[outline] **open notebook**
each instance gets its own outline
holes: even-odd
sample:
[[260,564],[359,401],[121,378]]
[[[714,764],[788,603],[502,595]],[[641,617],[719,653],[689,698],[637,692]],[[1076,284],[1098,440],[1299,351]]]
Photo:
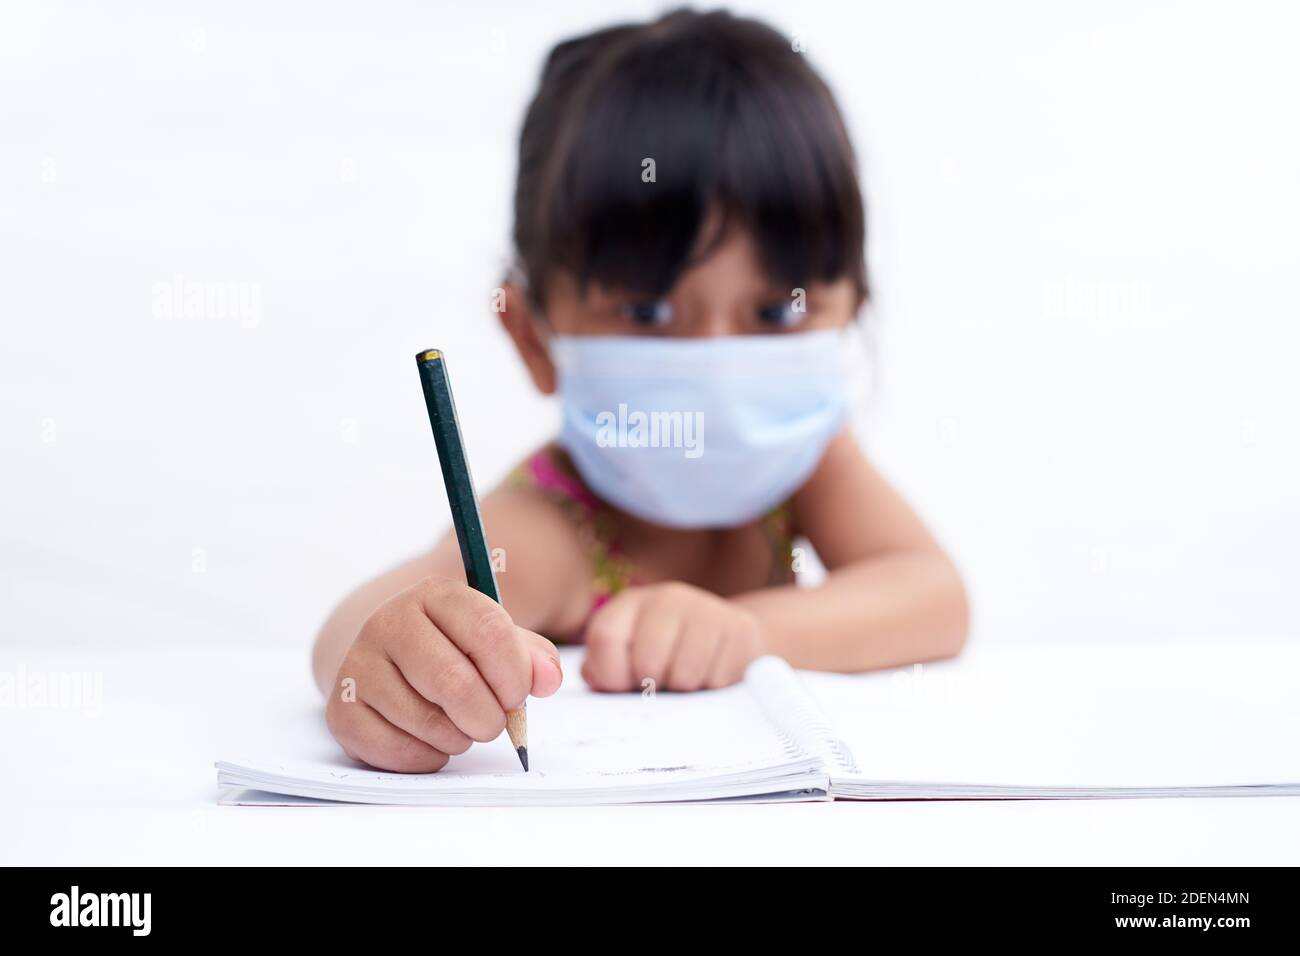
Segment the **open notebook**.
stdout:
[[[456,757],[438,774],[406,775],[373,771],[344,757],[317,716],[276,736],[274,750],[216,764],[222,803],[287,805],[320,802],[423,805],[564,805],[706,801],[801,801],[831,799],[957,799],[1300,795],[1300,724],[1291,666],[1259,668],[1260,658],[1233,678],[1218,655],[1198,661],[1192,649],[1154,651],[1149,661],[1103,653],[1090,658],[1013,649],[939,667],[859,676],[797,674],[778,657],[760,658],[734,688],[692,694],[598,695],[573,678],[554,698],[529,701],[531,773],[523,774],[505,736]],[[565,672],[576,673],[576,656],[569,657]]]

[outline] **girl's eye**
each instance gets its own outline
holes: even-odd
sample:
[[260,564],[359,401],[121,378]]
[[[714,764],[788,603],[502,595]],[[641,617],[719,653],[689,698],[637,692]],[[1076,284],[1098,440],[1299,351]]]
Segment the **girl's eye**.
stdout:
[[665,300],[650,301],[625,304],[622,309],[624,315],[638,325],[655,327],[665,325],[673,319],[673,311],[671,305]]
[[792,301],[784,300],[762,307],[758,311],[759,318],[763,323],[784,328],[794,327],[802,323],[806,316],[806,311],[796,311]]

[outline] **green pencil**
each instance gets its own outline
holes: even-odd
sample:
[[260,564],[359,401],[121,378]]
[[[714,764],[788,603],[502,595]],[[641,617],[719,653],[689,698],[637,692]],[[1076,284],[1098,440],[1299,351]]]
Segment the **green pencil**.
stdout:
[[[417,353],[416,359],[430,422],[434,437],[456,535],[469,585],[500,604],[500,597],[464,447],[443,353],[439,350],[429,349]],[[524,769],[528,770],[526,705],[507,713],[506,730]]]

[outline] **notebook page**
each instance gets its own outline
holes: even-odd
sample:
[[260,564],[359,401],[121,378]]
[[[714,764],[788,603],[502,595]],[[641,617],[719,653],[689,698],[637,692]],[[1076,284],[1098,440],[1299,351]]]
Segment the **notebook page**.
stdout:
[[301,792],[320,786],[362,791],[381,800],[385,793],[490,792],[498,794],[628,788],[667,789],[716,778],[738,778],[774,768],[790,771],[811,770],[818,763],[798,753],[772,723],[746,684],[697,693],[603,694],[589,690],[570,665],[567,685],[554,697],[529,701],[530,773],[524,774],[505,734],[489,744],[476,744],[436,774],[400,774],[379,772],[348,759],[328,734],[318,713],[306,717],[297,725],[277,734],[272,746],[219,764],[222,771],[252,770],[286,787],[276,792]]
[[1166,642],[1144,645],[977,645],[955,661],[863,675],[802,675],[838,730],[850,743],[864,779],[904,783],[917,782],[1037,788],[1195,788],[1300,782],[1300,645],[1295,642],[1237,642],[1228,654],[1222,645]]

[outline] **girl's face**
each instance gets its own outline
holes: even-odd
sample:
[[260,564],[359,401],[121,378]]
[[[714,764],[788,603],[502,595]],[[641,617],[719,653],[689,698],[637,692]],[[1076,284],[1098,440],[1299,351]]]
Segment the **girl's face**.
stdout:
[[831,283],[814,283],[801,290],[777,287],[762,269],[755,245],[745,232],[736,229],[718,244],[710,256],[686,271],[663,299],[650,300],[591,285],[583,295],[573,277],[562,274],[553,276],[548,286],[545,316],[532,312],[521,289],[507,285],[507,309],[499,316],[539,390],[548,395],[556,390],[556,373],[546,345],[547,335],[614,335],[698,338],[760,334],[786,334],[845,327],[862,304],[854,282],[846,277]]
[[684,337],[708,337],[759,334],[785,334],[839,327],[849,323],[859,304],[854,283],[848,277],[829,284],[814,284],[799,290],[775,286],[761,268],[756,247],[746,233],[735,229],[706,259],[684,273],[664,298],[657,300],[623,294],[591,285],[583,296],[572,276],[555,276],[549,286],[546,319],[553,333],[581,335],[630,335]]

